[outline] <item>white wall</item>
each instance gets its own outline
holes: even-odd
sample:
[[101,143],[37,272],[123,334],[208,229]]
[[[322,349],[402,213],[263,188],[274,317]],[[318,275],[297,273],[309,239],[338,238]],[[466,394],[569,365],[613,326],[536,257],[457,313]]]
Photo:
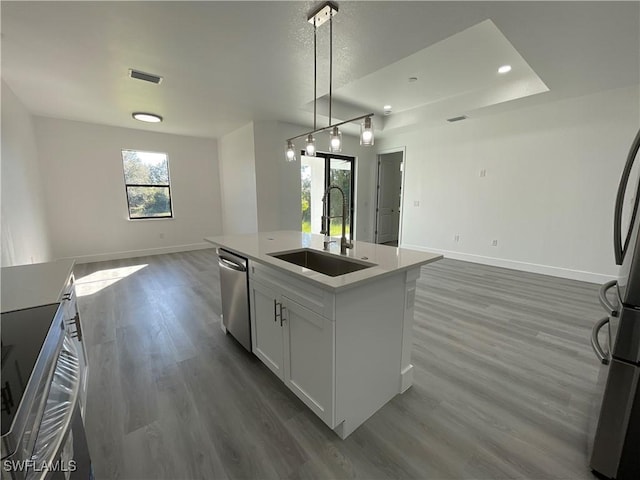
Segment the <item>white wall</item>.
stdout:
[[[404,208],[402,245],[442,251],[447,256],[549,274],[600,282],[617,274],[613,258],[612,231],[614,200],[622,168],[632,140],[640,125],[639,88],[635,86],[562,101],[437,127],[423,127],[397,133],[389,132],[376,145],[379,150],[406,145]],[[489,246],[493,239],[498,240],[498,247]],[[486,177],[480,178],[481,169],[486,169]],[[460,242],[453,241],[456,234],[460,234]]]
[[[283,197],[287,197],[291,186],[287,184],[283,175],[282,167],[284,155],[282,146],[281,129],[279,122],[275,121],[258,121],[254,124],[254,147],[256,182],[256,193],[259,231],[273,231],[287,228],[281,225],[290,221],[286,208],[286,201],[282,203]],[[300,230],[300,224],[296,229]]]
[[254,131],[252,122],[224,136],[219,140],[220,178],[222,200],[223,222],[222,222],[224,234],[236,234],[257,232],[258,226],[258,216],[256,196],[256,178],[254,148]]
[[51,259],[51,250],[43,199],[41,178],[38,168],[38,157],[32,117],[8,86],[2,80],[1,87],[2,100],[1,194],[1,266],[8,266],[47,261]]
[[[217,144],[215,140],[157,133],[63,120],[35,117],[36,134],[42,175],[44,181],[54,258],[73,257],[82,262],[183,250],[208,246],[203,241],[204,237],[218,234],[222,232],[220,190],[218,174]],[[121,149],[135,149],[168,153],[174,219],[129,220],[125,193]]]

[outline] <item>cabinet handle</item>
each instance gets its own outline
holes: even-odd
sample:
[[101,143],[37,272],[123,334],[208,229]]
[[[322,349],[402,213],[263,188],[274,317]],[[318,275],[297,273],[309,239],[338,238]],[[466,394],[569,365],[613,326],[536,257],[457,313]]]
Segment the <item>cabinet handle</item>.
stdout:
[[71,319],[67,321],[67,325],[75,325],[76,331],[72,332],[71,333],[72,338],[76,338],[79,340],[78,341],[82,342],[82,333],[79,313],[75,313],[77,314]]
[[2,411],[5,411],[9,416],[11,413],[11,409],[14,405],[10,388],[10,384],[6,380],[5,385],[2,389],[1,398],[2,396]]
[[67,301],[71,299],[72,294],[70,293],[65,293],[62,298],[63,301]]
[[[280,317],[281,320],[282,314],[282,304],[274,299],[274,322],[277,322]],[[280,306],[280,310],[278,314],[278,306]]]
[[280,324],[282,328],[283,324],[286,320],[283,315],[283,310],[286,310],[286,306],[285,308],[281,303],[280,306]]

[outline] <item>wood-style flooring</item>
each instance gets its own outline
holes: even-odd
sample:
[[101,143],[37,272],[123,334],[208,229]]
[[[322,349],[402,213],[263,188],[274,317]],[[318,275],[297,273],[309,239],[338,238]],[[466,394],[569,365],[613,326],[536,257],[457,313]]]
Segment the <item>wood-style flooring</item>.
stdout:
[[87,435],[97,479],[266,479],[270,478],[359,479],[591,479],[587,463],[587,428],[599,365],[589,347],[590,326],[603,314],[597,300],[597,285],[446,259],[423,268],[417,291],[412,360],[415,366],[414,385],[405,394],[397,396],[344,441],[314,416],[257,358],[248,353],[219,327],[220,299],[218,269],[214,249],[80,265],[76,269],[80,305],[90,363],[87,415]]

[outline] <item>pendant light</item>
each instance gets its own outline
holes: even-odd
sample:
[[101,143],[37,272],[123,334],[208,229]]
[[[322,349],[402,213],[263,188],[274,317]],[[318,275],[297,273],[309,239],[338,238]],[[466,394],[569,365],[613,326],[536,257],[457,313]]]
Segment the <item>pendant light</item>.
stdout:
[[292,162],[296,161],[295,148],[295,146],[292,141],[288,141],[287,144],[286,157],[287,161]]
[[338,153],[342,151],[342,133],[337,126],[334,126],[331,131],[330,136],[329,151],[332,153]]
[[315,139],[311,133],[307,137],[306,142],[305,155],[308,156],[315,156],[316,154],[316,148]]
[[360,145],[371,146],[374,144],[374,136],[371,119],[370,117],[366,117],[361,124],[360,139]]
[[[373,112],[338,123],[332,124],[332,105],[333,43],[333,17],[338,13],[338,5],[331,1],[326,1],[313,10],[307,17],[307,21],[313,25],[314,63],[314,105],[313,130],[288,139],[286,155],[288,161],[296,161],[295,152],[293,142],[296,138],[306,137],[305,156],[316,156],[316,144],[314,134],[318,132],[329,131],[329,152],[337,153],[342,151],[342,133],[338,127],[345,124],[363,120],[360,127],[360,145],[369,146],[374,145],[374,133],[372,121]],[[329,24],[329,125],[325,127],[317,128],[317,32],[317,28],[328,21]]]

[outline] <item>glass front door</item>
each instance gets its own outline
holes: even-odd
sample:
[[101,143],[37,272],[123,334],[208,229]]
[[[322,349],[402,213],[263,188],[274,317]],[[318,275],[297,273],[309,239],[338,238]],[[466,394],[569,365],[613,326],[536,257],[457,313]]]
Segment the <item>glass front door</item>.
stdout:
[[[322,227],[321,223],[322,211],[322,198],[327,188],[331,185],[336,185],[344,191],[347,208],[347,214],[345,234],[348,239],[352,239],[354,211],[354,195],[355,161],[354,157],[318,152],[315,157],[309,157],[301,154],[301,188],[302,232],[320,233]],[[342,236],[342,218],[337,218],[342,215],[342,200],[340,194],[337,190],[332,190],[328,202],[328,206],[331,218],[330,229],[330,236]]]

